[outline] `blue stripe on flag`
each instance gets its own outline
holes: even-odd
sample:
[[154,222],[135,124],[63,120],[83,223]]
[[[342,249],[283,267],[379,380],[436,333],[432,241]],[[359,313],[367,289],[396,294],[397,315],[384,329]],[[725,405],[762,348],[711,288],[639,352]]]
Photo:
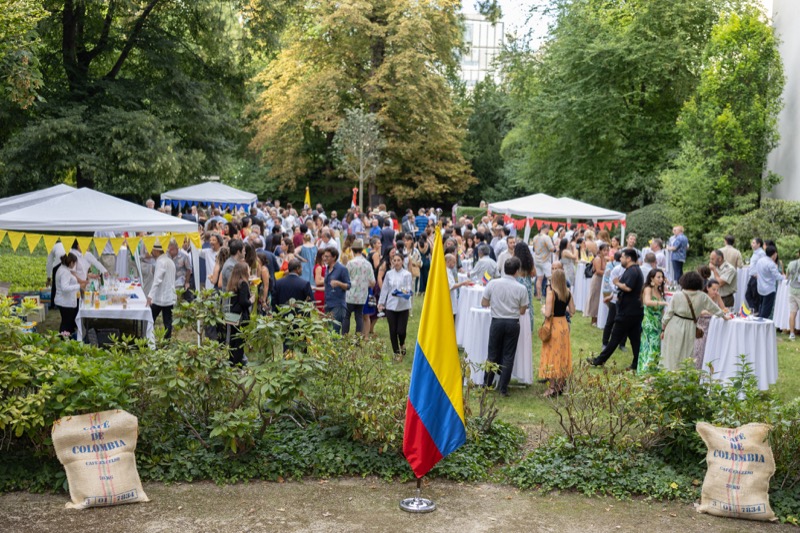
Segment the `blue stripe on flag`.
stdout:
[[466,431],[462,421],[442,387],[419,344],[417,344],[413,363],[409,398],[420,418],[443,457],[456,450],[466,439]]

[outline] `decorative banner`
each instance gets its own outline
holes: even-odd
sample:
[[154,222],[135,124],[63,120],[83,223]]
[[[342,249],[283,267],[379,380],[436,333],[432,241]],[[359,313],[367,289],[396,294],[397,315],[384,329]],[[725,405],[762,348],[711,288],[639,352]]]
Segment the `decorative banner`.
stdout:
[[107,244],[110,238],[104,237],[98,237],[93,239],[94,245],[98,254],[103,254],[105,250]]
[[145,247],[145,251],[149,253],[150,252],[151,252],[159,237],[153,236],[142,237],[141,240]]
[[170,243],[173,238],[173,235],[169,234],[164,234],[166,235],[160,236],[159,241],[162,246],[163,251],[165,252],[168,250],[169,246]]
[[29,250],[31,254],[33,253],[36,248],[42,237],[40,234],[26,234],[26,238]]
[[8,231],[7,234],[13,251],[17,252],[16,251],[24,235],[23,233],[16,232],[12,231]]
[[129,237],[126,239],[128,247],[131,252],[131,253],[135,253],[139,246],[141,239],[141,237]]
[[43,235],[42,238],[44,242],[46,250],[48,253],[52,250],[59,239],[59,236],[55,235]]
[[6,230],[0,230],[0,243],[1,245],[4,239],[6,234]]
[[78,242],[80,249],[81,253],[89,252],[89,248],[93,240],[93,237],[77,237],[74,239]]
[[202,240],[199,233],[193,233],[188,235],[192,243],[197,249],[201,249],[202,247]]
[[121,247],[125,241],[125,238],[120,237],[118,238],[110,238],[109,241],[116,256],[117,255],[118,255],[120,251]]

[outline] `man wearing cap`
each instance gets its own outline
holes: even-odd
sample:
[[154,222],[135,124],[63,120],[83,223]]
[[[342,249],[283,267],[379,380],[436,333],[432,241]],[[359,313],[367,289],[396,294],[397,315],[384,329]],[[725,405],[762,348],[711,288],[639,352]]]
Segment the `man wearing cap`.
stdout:
[[350,287],[345,296],[347,307],[346,317],[342,325],[342,334],[348,334],[350,329],[350,316],[355,315],[356,333],[364,333],[369,330],[363,326],[363,307],[367,300],[369,289],[375,286],[375,278],[373,269],[362,253],[364,248],[363,240],[356,238],[351,247],[354,254],[354,258],[348,261],[346,267],[350,277]]
[[147,305],[151,308],[154,324],[159,314],[163,313],[163,320],[166,331],[165,338],[171,338],[172,330],[172,312],[176,299],[175,285],[176,271],[175,265],[172,259],[164,253],[161,244],[155,244],[151,251],[151,255],[156,258],[155,268],[152,285],[147,298]]

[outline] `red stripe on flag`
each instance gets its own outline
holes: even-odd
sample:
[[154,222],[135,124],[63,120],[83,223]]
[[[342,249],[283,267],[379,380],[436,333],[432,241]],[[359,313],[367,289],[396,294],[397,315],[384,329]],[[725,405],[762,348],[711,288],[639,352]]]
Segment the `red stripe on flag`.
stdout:
[[410,400],[407,400],[406,416],[403,448],[404,454],[407,460],[415,474],[419,478],[423,476],[442,458],[441,454],[421,420]]

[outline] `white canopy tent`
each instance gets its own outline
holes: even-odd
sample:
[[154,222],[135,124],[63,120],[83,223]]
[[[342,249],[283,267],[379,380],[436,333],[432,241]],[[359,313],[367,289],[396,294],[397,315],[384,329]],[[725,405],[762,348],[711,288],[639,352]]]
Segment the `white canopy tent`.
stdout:
[[34,205],[12,211],[0,215],[0,229],[19,231],[54,233],[79,232],[91,233],[98,232],[160,232],[193,233],[199,230],[196,223],[184,220],[87,188],[81,188]]
[[[524,197],[489,204],[489,209],[493,212],[522,216],[529,218],[550,218],[565,219],[570,222],[574,219],[590,219],[594,222],[601,220],[613,220],[626,221],[626,213],[617,212],[565,197],[557,198],[541,193]],[[622,224],[622,239],[624,243],[625,224]],[[526,231],[526,241],[528,236],[530,225],[528,224]]]
[[204,204],[214,204],[222,208],[247,209],[257,203],[257,195],[234,188],[218,182],[206,182],[191,186],[166,192],[161,195],[162,206],[169,204],[182,209],[187,204],[191,205]]
[[70,186],[64,184],[61,184],[41,190],[22,194],[0,199],[0,214],[5,213],[37,204],[41,203],[53,198],[74,192],[76,189]]

